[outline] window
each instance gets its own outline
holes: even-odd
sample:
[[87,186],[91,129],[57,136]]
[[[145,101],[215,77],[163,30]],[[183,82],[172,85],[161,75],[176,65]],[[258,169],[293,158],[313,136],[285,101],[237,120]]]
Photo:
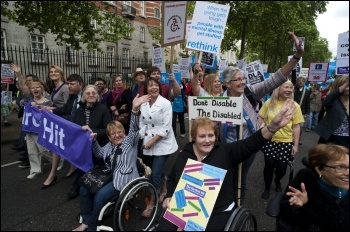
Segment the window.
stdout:
[[94,50],[89,50],[88,55],[88,64],[91,65],[97,65],[97,49],[92,49]]
[[145,16],[145,1],[140,1],[140,13],[139,14],[143,16]]
[[[129,32],[130,33],[126,33],[125,37],[127,38],[131,38],[131,33]],[[131,28],[131,23],[127,23],[126,26],[130,31]]]
[[154,11],[154,15],[156,18],[160,18],[160,12],[159,8],[155,8]]
[[97,28],[96,21],[97,20],[91,19],[90,24],[93,29],[96,29]]
[[66,63],[72,64],[76,64],[76,50],[73,48],[68,44],[66,47]]
[[125,67],[129,67],[130,65],[130,50],[128,49],[123,48],[122,53],[122,66]]
[[123,3],[124,5],[131,6],[131,1],[123,1]]
[[1,30],[1,59],[3,60],[7,60],[7,51],[6,34],[5,30]]
[[146,28],[142,27],[140,29],[140,40],[143,42],[145,42],[145,29]]
[[148,52],[144,52],[144,60],[147,60],[148,58]]
[[115,48],[110,46],[107,46],[107,50],[106,54],[107,58],[107,66],[113,66],[113,61],[115,50]]
[[35,61],[45,61],[44,54],[44,46],[45,48],[44,38],[43,36],[35,35],[31,35],[30,37],[32,56],[32,60]]

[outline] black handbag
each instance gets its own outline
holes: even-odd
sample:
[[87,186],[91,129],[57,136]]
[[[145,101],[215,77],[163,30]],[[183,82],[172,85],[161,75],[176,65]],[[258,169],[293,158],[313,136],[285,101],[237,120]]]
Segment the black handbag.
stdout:
[[87,189],[93,194],[95,195],[100,189],[111,181],[112,181],[113,177],[113,173],[111,172],[106,171],[106,167],[104,166],[95,166],[79,178],[79,184]]

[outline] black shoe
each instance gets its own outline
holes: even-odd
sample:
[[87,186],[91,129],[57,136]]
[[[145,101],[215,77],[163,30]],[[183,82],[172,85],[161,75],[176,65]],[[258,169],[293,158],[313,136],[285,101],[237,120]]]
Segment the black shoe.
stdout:
[[75,191],[71,190],[72,191],[68,192],[67,196],[67,200],[71,200],[77,198],[79,195],[80,194]]
[[30,168],[30,165],[29,160],[26,160],[24,161],[17,167],[22,168]]
[[282,192],[282,190],[281,183],[279,182],[276,183],[275,191],[278,192]]
[[51,183],[47,185],[43,184],[40,185],[40,189],[43,189],[41,190],[49,188],[55,184],[57,180],[57,176],[55,176]]
[[4,126],[7,127],[12,125],[12,124],[8,122],[4,122]]
[[266,200],[269,199],[270,194],[270,190],[266,190],[262,193],[261,197]]
[[67,175],[63,177],[63,179],[67,179],[71,177],[76,173],[77,169],[76,169],[69,175]]
[[18,161],[24,161],[22,162],[26,161],[29,161],[28,157],[26,156],[20,156],[18,159]]

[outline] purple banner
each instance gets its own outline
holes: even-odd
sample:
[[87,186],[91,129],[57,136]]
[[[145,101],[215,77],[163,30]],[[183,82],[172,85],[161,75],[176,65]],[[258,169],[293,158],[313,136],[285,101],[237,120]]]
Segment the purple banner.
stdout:
[[89,132],[82,130],[81,126],[67,120],[47,111],[43,111],[42,114],[38,139],[38,143],[46,148],[59,155],[77,167],[85,172],[89,170],[93,167],[92,154],[92,139]]
[[40,126],[40,122],[42,114],[38,108],[30,105],[32,104],[27,102],[24,105],[24,112],[22,122],[22,131],[27,132],[38,134],[39,134]]

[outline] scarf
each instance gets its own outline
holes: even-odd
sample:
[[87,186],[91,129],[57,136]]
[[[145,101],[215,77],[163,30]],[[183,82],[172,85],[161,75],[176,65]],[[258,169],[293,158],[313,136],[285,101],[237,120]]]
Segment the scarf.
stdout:
[[122,87],[115,89],[112,90],[112,103],[115,107],[115,105],[118,99],[119,100],[121,96],[121,95],[124,90],[124,89],[123,85]]

